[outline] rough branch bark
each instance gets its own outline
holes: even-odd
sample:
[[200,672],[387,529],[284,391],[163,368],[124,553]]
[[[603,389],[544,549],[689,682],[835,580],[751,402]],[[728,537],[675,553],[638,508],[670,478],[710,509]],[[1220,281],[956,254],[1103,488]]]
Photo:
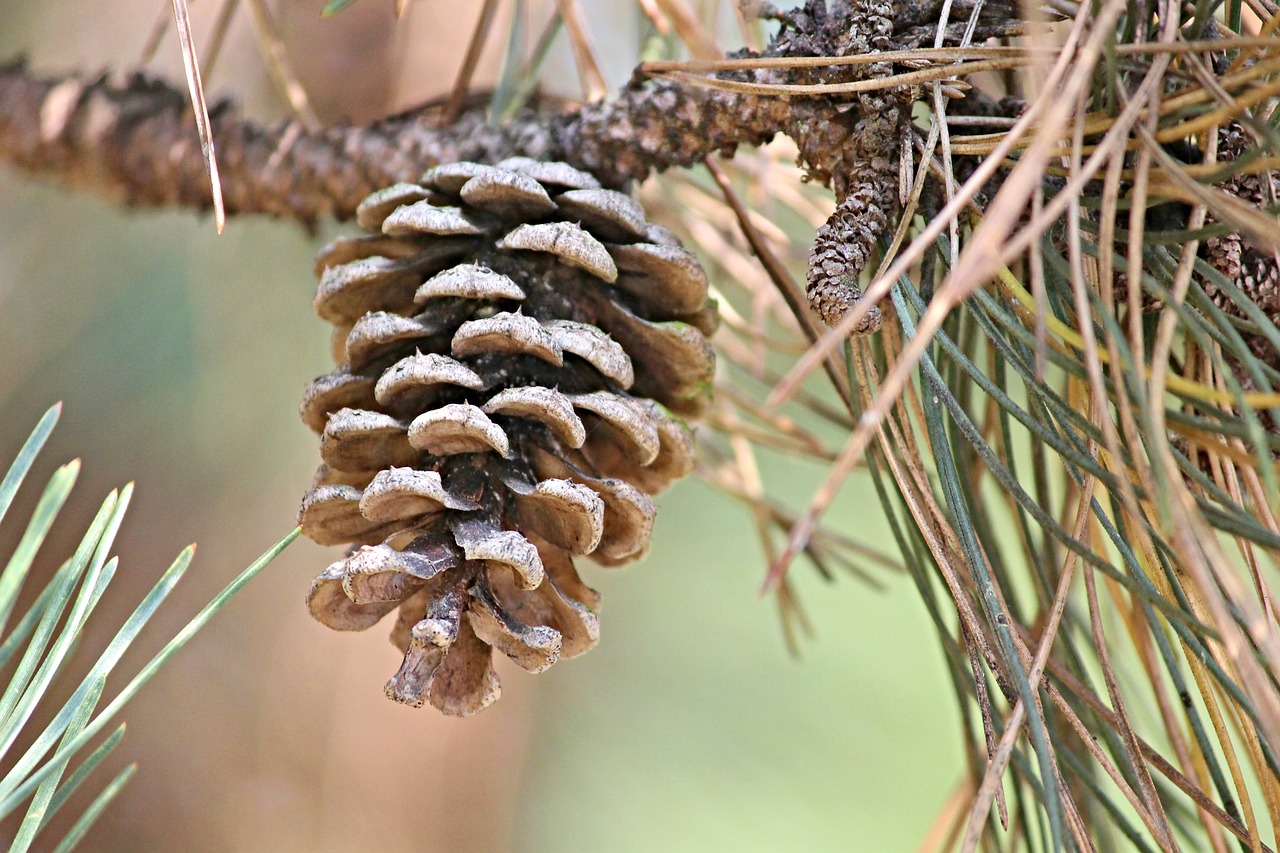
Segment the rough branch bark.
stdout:
[[[0,159],[30,173],[54,178],[73,189],[101,194],[134,206],[210,207],[210,190],[186,95],[164,82],[136,77],[119,86],[105,79],[56,78],[33,75],[22,63],[0,68]],[[503,129],[485,127],[477,114],[466,114],[453,127],[435,128],[431,111],[412,113],[363,126],[334,126],[312,134],[289,122],[266,128],[246,119],[227,103],[218,104],[211,116],[227,213],[264,213],[311,223],[326,215],[349,218],[362,197],[382,185],[416,178],[426,167],[447,159],[485,159],[519,150],[532,155],[550,143],[541,127],[527,123]]]
[[[861,105],[824,98],[783,101],[642,80],[633,82],[613,99],[564,112],[527,112],[503,128],[487,125],[480,110],[465,114],[452,126],[439,126],[437,110],[423,109],[362,126],[337,125],[312,134],[290,123],[266,127],[245,118],[226,102],[216,107],[211,118],[228,213],[265,213],[310,223],[329,214],[341,220],[352,215],[359,200],[376,188],[401,180],[412,180],[432,164],[450,160],[492,161],[515,154],[566,160],[616,186],[672,166],[691,166],[710,153],[732,153],[738,145],[759,145],[781,131],[796,139],[811,180],[832,185],[843,198],[854,163],[846,161],[862,114]],[[75,189],[102,194],[135,206],[209,207],[210,192],[186,96],[166,83],[135,77],[122,84],[105,79],[39,76],[20,62],[0,67],[0,160],[29,173],[50,176]],[[862,36],[854,4],[835,2],[829,12],[821,2],[778,16],[784,28],[764,56],[836,56],[869,48],[908,47],[931,35],[927,25],[938,4],[930,2],[896,10],[891,35]],[[849,69],[787,70],[777,69],[725,75],[765,83],[830,82]],[[1003,3],[986,2],[980,35],[1002,33],[1018,16]],[[955,2],[951,19],[963,20],[971,3]]]

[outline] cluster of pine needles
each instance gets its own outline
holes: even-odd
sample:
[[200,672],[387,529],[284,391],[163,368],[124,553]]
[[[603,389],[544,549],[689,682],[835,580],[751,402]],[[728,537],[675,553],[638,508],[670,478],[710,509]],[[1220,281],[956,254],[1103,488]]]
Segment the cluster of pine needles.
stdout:
[[[914,162],[904,164],[907,203],[864,290],[886,313],[881,333],[851,340],[818,331],[797,310],[785,237],[772,222],[821,222],[821,208],[772,149],[667,184],[690,236],[734,283],[717,346],[726,364],[706,475],[750,504],[771,563],[767,580],[790,622],[797,616],[786,572],[801,549],[823,571],[840,560],[858,567],[887,558],[822,526],[825,512],[854,468],[866,470],[892,529],[894,559],[916,584],[949,662],[969,768],[924,849],[1275,849],[1280,817],[1280,634],[1271,589],[1280,556],[1280,352],[1275,169],[1280,152],[1275,5],[1260,1],[1184,8],[1136,3],[1058,4],[1056,20],[1027,23],[1024,35],[1003,45],[944,47],[918,65],[932,72],[918,100]],[[974,134],[928,91],[958,78],[997,101],[1010,95],[1030,105],[995,133]],[[825,466],[825,480],[805,508],[779,506],[757,457],[777,453],[806,456]],[[1260,263],[1252,272],[1211,262],[1224,236]],[[920,213],[923,174],[941,188],[941,210]],[[1219,140],[1244,138],[1240,156],[1218,158]],[[819,420],[840,428],[835,443],[817,438]],[[825,523],[857,538],[856,525],[828,516]],[[715,188],[728,209],[711,209]]]
[[[643,200],[713,266],[723,318],[718,404],[703,438],[702,476],[749,506],[768,562],[763,585],[776,596],[788,631],[805,624],[788,572],[798,556],[829,576],[845,569],[878,584],[886,570],[909,576],[936,627],[955,691],[968,768],[925,842],[925,849],[1044,850],[1276,850],[1280,818],[1280,630],[1270,586],[1280,565],[1280,251],[1276,172],[1280,170],[1280,10],[1272,0],[1178,3],[1153,0],[1053,1],[1027,5],[1019,35],[994,45],[960,43],[840,61],[894,61],[897,71],[879,83],[915,95],[912,133],[902,157],[902,209],[862,287],[885,315],[882,332],[854,339],[819,327],[805,309],[802,286],[807,241],[833,208],[828,191],[802,183],[787,140],[645,184]],[[634,0],[649,23],[644,69],[705,86],[730,85],[707,74],[727,66],[714,34],[734,29],[721,4],[679,0]],[[541,32],[517,8],[491,113],[499,120],[519,107],[555,35],[567,33],[587,100],[607,92],[579,3],[558,0]],[[826,511],[853,472],[868,478],[892,532],[892,542],[866,543],[855,524]],[[811,460],[823,479],[806,504],[789,505],[778,459]],[[461,104],[502,3],[487,0],[453,91]],[[264,25],[264,50],[286,99],[305,120],[306,104]],[[984,119],[948,105],[977,96],[1026,108]],[[732,3],[743,44],[760,47],[766,31]],[[831,97],[818,88],[776,95]]]

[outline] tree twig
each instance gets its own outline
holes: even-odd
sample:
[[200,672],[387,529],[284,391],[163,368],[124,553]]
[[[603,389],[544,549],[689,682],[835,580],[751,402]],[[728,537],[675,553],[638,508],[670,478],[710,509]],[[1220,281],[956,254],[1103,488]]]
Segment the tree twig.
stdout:
[[[547,104],[520,113],[502,127],[486,125],[481,110],[465,111],[454,124],[443,126],[437,104],[362,126],[338,125],[310,132],[285,124],[267,127],[244,117],[224,101],[211,110],[213,138],[220,153],[221,179],[228,214],[261,213],[312,223],[326,216],[348,219],[361,199],[376,188],[411,179],[438,162],[452,160],[491,162],[513,155],[563,159],[598,176],[605,184],[620,186],[666,168],[690,166],[715,153],[731,155],[739,145],[760,145],[781,131],[796,139],[809,180],[832,185],[842,198],[853,163],[846,163],[861,114],[846,102],[825,97],[787,100],[689,88],[669,81],[635,79],[610,100],[573,109],[557,109]],[[51,77],[34,74],[22,61],[0,66],[0,161],[29,173],[49,176],[72,188],[136,205],[208,208],[209,186],[185,96],[168,84],[136,75],[122,83],[76,76]],[[762,56],[836,56],[857,48],[841,15],[796,11],[790,12],[782,31]],[[763,83],[809,83],[813,71],[771,68],[723,73],[730,78]],[[894,21],[898,31],[914,31],[930,12],[925,3]],[[1011,9],[979,32],[1001,32],[1016,16]],[[892,47],[913,46],[915,37],[892,40]]]

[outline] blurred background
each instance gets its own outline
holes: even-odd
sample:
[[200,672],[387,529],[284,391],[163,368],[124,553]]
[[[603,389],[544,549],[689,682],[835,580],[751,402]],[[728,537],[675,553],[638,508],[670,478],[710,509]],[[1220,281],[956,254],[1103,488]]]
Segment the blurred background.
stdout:
[[[612,573],[586,564],[583,577],[603,593],[602,642],[594,652],[535,677],[499,662],[504,698],[477,718],[458,720],[394,705],[381,688],[400,661],[382,626],[355,636],[332,633],[308,617],[302,600],[311,577],[339,554],[301,539],[225,609],[125,711],[129,733],[100,783],[129,759],[141,769],[83,849],[225,851],[914,849],[944,806],[961,772],[954,701],[933,630],[906,576],[875,568],[876,585],[846,576],[829,583],[799,562],[791,575],[815,632],[789,655],[774,602],[757,594],[766,567],[746,510],[693,478],[662,496],[654,548],[646,561]],[[311,255],[340,225],[309,235],[294,223],[234,218],[220,237],[209,219],[189,212],[132,212],[0,170],[0,460],[6,466],[43,410],[59,399],[66,408],[36,475],[74,456],[85,460],[81,480],[33,588],[65,557],[107,491],[132,480],[139,484],[117,548],[122,568],[79,655],[87,661],[184,545],[199,542],[194,566],[121,668],[131,675],[228,580],[288,530],[318,458],[316,442],[296,416],[297,401],[305,382],[329,369],[326,326],[311,313]],[[319,18],[323,0],[289,0],[270,5],[289,57],[322,120],[367,120],[448,91],[482,3],[416,0],[398,23],[389,0],[362,0],[333,19]],[[116,0],[107,11],[76,0],[0,0],[0,62],[24,53],[39,71],[123,72],[136,67],[155,22],[168,29],[147,69],[182,84],[169,0]],[[240,9],[206,87],[266,121],[284,114],[262,63],[248,8]],[[624,81],[641,50],[641,19],[634,0],[592,0],[581,5],[611,82]],[[850,537],[893,550],[869,484],[855,475],[829,517]],[[771,458],[765,477],[791,501],[802,501],[823,471]],[[563,34],[548,65],[548,84],[580,95]],[[500,36],[485,53],[476,84],[494,81],[502,55]],[[197,36],[207,33],[219,3],[191,2]],[[801,257],[811,234],[798,227],[791,236]],[[549,3],[527,3],[527,12],[541,22]]]

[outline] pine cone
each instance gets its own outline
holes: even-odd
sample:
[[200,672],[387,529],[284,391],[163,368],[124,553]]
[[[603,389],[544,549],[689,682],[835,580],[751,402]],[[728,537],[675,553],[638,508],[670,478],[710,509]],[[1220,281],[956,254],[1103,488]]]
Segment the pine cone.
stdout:
[[446,714],[475,714],[500,695],[490,656],[494,646],[532,673],[590,649],[598,640],[598,595],[580,580],[571,557],[582,554],[611,567],[644,555],[656,512],[650,497],[693,468],[693,443],[682,417],[698,417],[707,406],[714,361],[707,339],[718,320],[701,266],[668,231],[647,222],[637,201],[564,164],[516,158],[491,166],[463,162],[433,168],[416,184],[397,184],[364,200],[357,221],[374,234],[338,239],[318,255],[316,312],[335,327],[333,350],[339,368],[309,384],[301,406],[302,419],[319,434],[322,464],[299,512],[303,532],[322,545],[354,543],[352,550],[315,579],[307,599],[311,614],[334,630],[362,630],[399,608],[391,639],[406,655],[385,689],[390,698],[418,707],[427,700]]

